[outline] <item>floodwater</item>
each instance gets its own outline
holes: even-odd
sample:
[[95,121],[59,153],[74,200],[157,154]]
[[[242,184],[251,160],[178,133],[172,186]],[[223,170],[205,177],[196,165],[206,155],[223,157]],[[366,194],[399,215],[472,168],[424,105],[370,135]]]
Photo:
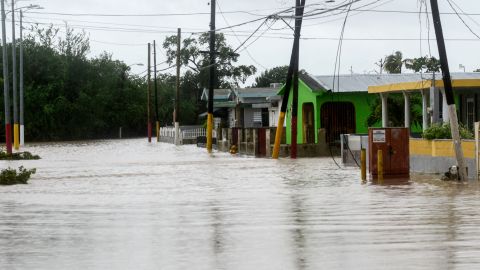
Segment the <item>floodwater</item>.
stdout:
[[475,184],[456,184],[427,179],[379,185],[360,183],[358,168],[338,168],[330,158],[286,159],[275,160],[233,156],[219,152],[210,157],[204,149],[159,143],[147,144],[145,139],[28,145],[25,149],[39,155],[44,159],[36,161],[0,161],[0,167],[34,167],[38,169],[28,185],[0,187],[0,269],[480,269],[480,188]]

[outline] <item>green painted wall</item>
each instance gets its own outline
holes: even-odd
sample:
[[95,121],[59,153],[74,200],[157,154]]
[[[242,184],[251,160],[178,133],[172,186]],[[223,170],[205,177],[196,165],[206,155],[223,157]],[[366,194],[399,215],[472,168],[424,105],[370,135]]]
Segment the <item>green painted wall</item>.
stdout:
[[[302,81],[300,79],[299,86],[299,99],[298,114],[297,143],[303,143],[303,125],[302,127],[303,119],[303,104],[308,103],[313,103],[314,108],[315,126],[315,130],[317,130],[321,127],[320,118],[320,111],[323,104],[327,102],[350,102],[354,105],[356,121],[356,133],[367,133],[368,129],[366,121],[370,113],[370,104],[372,104],[377,97],[376,95],[370,95],[366,92],[344,93],[314,92]],[[291,116],[292,92],[290,92],[289,103],[286,116],[287,122],[287,129],[286,133],[287,143],[291,143]],[[318,142],[318,134],[315,132],[315,141]]]

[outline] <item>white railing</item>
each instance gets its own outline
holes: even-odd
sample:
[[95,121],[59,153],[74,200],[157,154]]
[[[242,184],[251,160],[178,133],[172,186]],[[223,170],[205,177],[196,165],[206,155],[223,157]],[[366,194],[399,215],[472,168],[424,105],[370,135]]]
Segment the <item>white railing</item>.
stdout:
[[180,138],[181,140],[186,139],[195,139],[198,137],[202,136],[206,136],[206,129],[204,128],[197,128],[193,129],[183,130],[180,132]]
[[[190,128],[182,129],[182,127],[180,127],[180,132],[179,137],[180,141],[184,140],[185,139],[195,139],[198,137],[202,136],[206,137],[206,129],[204,128]],[[161,127],[160,130],[160,137],[169,138],[175,139],[175,128],[173,127]],[[212,135],[215,139],[216,137],[216,131],[214,130],[212,131]]]
[[175,136],[175,128],[173,127],[161,127],[160,130],[160,137],[167,137],[174,138]]

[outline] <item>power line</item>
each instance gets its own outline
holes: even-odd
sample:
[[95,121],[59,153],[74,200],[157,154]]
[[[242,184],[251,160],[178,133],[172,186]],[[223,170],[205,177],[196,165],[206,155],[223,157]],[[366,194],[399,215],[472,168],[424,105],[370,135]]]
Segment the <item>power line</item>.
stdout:
[[[346,41],[419,41],[421,38],[414,38],[402,37],[398,38],[388,37],[384,38],[380,37],[364,38],[345,38],[344,36],[343,40]],[[294,38],[288,33],[271,33],[268,35],[253,35],[252,37],[256,38],[281,39],[290,40]],[[337,41],[340,39],[337,37],[331,37],[309,36],[302,36],[301,39],[304,40],[326,40]],[[113,28],[115,29],[101,29],[99,30],[106,31],[123,32],[127,33],[136,32],[141,32],[141,30],[130,29],[129,28],[127,32],[120,29]],[[465,38],[446,38],[445,41],[479,41],[479,39]],[[112,45],[136,46],[140,44],[116,43],[112,43]],[[34,22],[25,22],[23,23],[46,25],[52,25],[48,23]],[[166,34],[171,32],[153,31],[154,34],[162,33]],[[235,34],[239,37],[245,37],[250,36],[245,34],[239,34]],[[222,33],[227,36],[235,36],[227,32]],[[420,40],[426,40],[436,40],[433,38],[423,38]],[[74,27],[83,27],[78,25],[68,25]],[[108,42],[102,41],[98,41],[101,43],[106,43]],[[65,26],[58,24],[52,24],[54,25]],[[196,31],[191,34],[198,34]],[[98,30],[96,29],[89,29],[92,30]]]
[[[250,59],[260,66],[265,69],[267,69],[267,68],[257,61],[250,53],[246,47],[245,50]],[[231,26],[230,25],[227,20],[223,13],[221,8],[220,5],[219,1],[217,0],[216,2],[219,8],[220,13],[222,16],[224,20],[227,25],[227,26]],[[234,29],[231,29],[232,33],[233,33],[240,44],[239,48],[245,43],[242,43],[240,39],[236,33]],[[261,24],[263,25],[266,21],[265,21]],[[245,42],[247,41],[246,39]]]
[[448,3],[457,16],[469,31],[478,38],[480,39],[480,37],[477,33],[476,34],[473,30],[465,21],[460,15],[452,4],[451,1],[452,0],[447,0]]

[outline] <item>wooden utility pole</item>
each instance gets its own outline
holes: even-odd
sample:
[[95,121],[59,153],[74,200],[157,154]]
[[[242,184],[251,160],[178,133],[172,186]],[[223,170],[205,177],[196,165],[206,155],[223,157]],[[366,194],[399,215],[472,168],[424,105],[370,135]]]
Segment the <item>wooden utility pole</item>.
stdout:
[[158,100],[157,81],[157,71],[156,66],[157,68],[156,59],[156,42],[154,39],[153,44],[153,53],[154,57],[153,61],[154,83],[154,95],[155,101],[154,99],[155,108],[155,112],[156,132],[156,138],[157,142],[159,142],[160,136],[159,137],[160,125],[159,121],[158,104]]
[[177,45],[176,66],[176,90],[175,107],[175,111],[174,116],[175,120],[175,145],[179,144],[179,114],[180,92],[180,70],[181,64],[180,60],[181,40],[181,28],[178,28],[177,39]]
[[[295,80],[297,81],[296,86],[297,91],[297,95],[298,95],[298,66],[299,44],[301,25],[302,24],[304,8],[305,4],[305,0],[296,0],[295,18],[294,40],[290,62],[289,68],[287,74],[286,82],[282,99],[282,104],[276,131],[275,140],[274,146],[272,154],[272,158],[277,159],[279,155],[280,145],[283,132],[283,125],[285,118],[289,98],[290,90],[292,83],[292,75],[294,82],[294,97],[295,95]],[[294,109],[293,104],[295,104],[295,111],[298,106],[298,96],[297,96],[297,102],[293,101],[292,107],[292,133],[291,144],[292,148],[291,152],[295,151],[295,156],[291,158],[296,158],[296,133],[297,125],[293,120],[294,119],[293,114]],[[297,69],[296,76],[293,75]],[[295,122],[296,122],[296,113],[295,115]]]
[[295,58],[293,70],[293,89],[292,106],[291,129],[291,153],[290,157],[293,159],[297,159],[297,139],[298,123],[297,119],[298,115],[298,89],[299,85],[298,78],[299,60],[300,36],[301,27],[303,19],[303,15],[305,0],[296,0],[296,9],[298,9],[298,14],[295,19],[295,39],[297,43],[296,49],[294,53],[295,54]]
[[151,114],[151,45],[152,44],[148,43],[148,58],[147,79],[147,128],[148,141],[150,144],[152,135]]
[[434,25],[436,35],[441,67],[443,76],[443,80],[446,100],[448,107],[451,131],[457,163],[459,171],[459,180],[467,180],[468,177],[464,160],[463,151],[461,145],[461,140],[459,132],[458,121],[455,103],[454,100],[453,90],[449,68],[448,61],[442,28],[438,6],[437,0],[430,0]]
[[208,99],[208,107],[207,111],[208,115],[207,120],[207,145],[206,147],[208,152],[211,153],[212,151],[212,147],[213,113],[213,100],[214,96],[215,76],[216,67],[215,66],[215,52],[216,54],[215,45],[215,22],[216,4],[216,0],[211,0],[211,17],[209,38],[210,60],[209,84]]

